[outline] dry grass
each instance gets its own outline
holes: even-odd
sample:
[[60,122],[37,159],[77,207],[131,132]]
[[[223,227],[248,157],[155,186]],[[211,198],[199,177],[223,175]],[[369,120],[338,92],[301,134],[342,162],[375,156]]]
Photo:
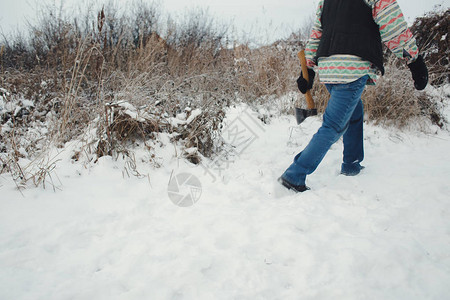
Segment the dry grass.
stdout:
[[[96,137],[85,150],[96,156],[124,154],[133,162],[132,145],[136,140],[147,141],[155,138],[155,132],[173,133],[174,139],[188,148],[194,148],[204,156],[212,156],[220,145],[217,144],[225,109],[237,101],[245,101],[253,105],[279,106],[278,112],[292,113],[295,100],[302,100],[301,96],[284,96],[298,94],[295,81],[301,70],[295,53],[303,46],[304,32],[293,33],[289,39],[257,48],[230,40],[227,34],[229,25],[218,24],[204,11],[193,11],[177,22],[172,19],[162,20],[160,8],[156,5],[137,2],[132,14],[122,13],[112,5],[95,12],[89,8],[82,17],[69,18],[51,8],[42,11],[40,21],[30,29],[29,38],[19,35],[3,39],[0,45],[0,86],[11,94],[2,94],[2,102],[18,106],[21,98],[33,101],[33,107],[24,108],[23,113],[2,109],[1,126],[9,129],[0,138],[0,156],[3,172],[14,173],[18,183],[32,181],[36,184],[47,183],[55,163],[42,160],[34,174],[26,173],[17,162],[26,156],[35,157],[51,145],[63,147],[64,143],[80,136],[93,124],[97,125]],[[403,126],[418,116],[425,116],[439,124],[443,121],[432,100],[415,93],[406,70],[391,61],[385,77],[380,80],[377,88],[368,88],[364,97],[369,120]],[[319,110],[323,111],[329,96],[323,85],[315,84],[313,94]],[[198,108],[202,112],[190,122],[174,126],[169,120],[184,113],[188,114]],[[198,164],[200,155],[187,151],[184,157]],[[136,115],[127,113],[122,102],[131,105]],[[276,100],[284,97],[289,100],[283,102]],[[36,128],[46,128],[35,134]],[[137,173],[135,168],[130,167],[131,173]]]

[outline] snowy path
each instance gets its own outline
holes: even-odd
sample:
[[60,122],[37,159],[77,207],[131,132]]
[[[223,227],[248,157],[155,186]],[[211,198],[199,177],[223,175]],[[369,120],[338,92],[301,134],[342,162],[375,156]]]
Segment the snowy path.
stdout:
[[[366,169],[357,178],[338,175],[343,143],[334,145],[314,175],[307,179],[312,190],[301,194],[286,193],[275,180],[289,164],[296,152],[304,147],[320,124],[319,118],[309,118],[300,128],[293,125],[295,119],[284,117],[264,126],[254,143],[223,171],[223,178],[215,181],[201,168],[173,158],[173,148],[169,145],[157,151],[164,164],[160,169],[149,169],[150,180],[133,178],[123,179],[123,163],[104,158],[92,169],[87,170],[76,164],[62,163],[57,172],[64,186],[62,191],[30,189],[21,196],[6,177],[1,177],[0,224],[0,299],[271,299],[446,299],[450,292],[450,134],[442,131],[433,136],[415,133],[399,133],[374,126],[366,126]],[[202,183],[201,199],[191,207],[181,209],[168,199],[167,186],[172,171],[193,173]]]

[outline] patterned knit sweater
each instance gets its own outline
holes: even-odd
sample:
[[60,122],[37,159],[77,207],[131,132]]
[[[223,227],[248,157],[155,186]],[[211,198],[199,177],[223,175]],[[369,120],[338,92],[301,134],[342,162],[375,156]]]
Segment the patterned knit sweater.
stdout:
[[[414,38],[405,21],[403,14],[396,0],[364,0],[372,9],[373,19],[379,28],[382,41],[397,57],[405,59],[407,63],[413,62],[418,57],[418,49]],[[319,58],[317,67],[321,83],[326,83],[337,84],[353,82],[363,76],[369,75],[368,84],[375,84],[377,77],[377,70],[373,64],[356,56],[350,55],[331,55],[333,56]],[[316,67],[313,59],[319,46],[322,35],[322,28],[321,19],[323,4],[325,0],[320,0],[318,6],[316,17],[309,40],[306,46],[305,53],[309,67]]]

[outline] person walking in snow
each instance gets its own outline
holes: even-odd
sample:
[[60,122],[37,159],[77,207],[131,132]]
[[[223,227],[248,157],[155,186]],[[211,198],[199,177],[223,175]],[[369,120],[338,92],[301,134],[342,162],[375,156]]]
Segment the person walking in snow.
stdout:
[[378,73],[384,74],[382,42],[397,56],[405,60],[411,71],[416,90],[423,90],[428,82],[428,72],[422,56],[419,52],[414,38],[408,27],[401,10],[396,0],[320,0],[311,34],[305,50],[308,68],[309,82],[305,80],[301,74],[297,81],[299,90],[304,94],[312,88],[315,75],[314,67],[319,72],[320,83],[324,83],[330,95],[329,101],[323,116],[323,123],[304,150],[295,156],[294,161],[279,178],[279,182],[287,188],[299,192],[310,189],[305,185],[306,176],[314,172],[332,145],[342,136],[344,148],[341,174],[349,176],[357,175],[364,167],[360,164],[364,159],[363,136],[363,118],[364,112],[361,97],[366,84],[375,85]]

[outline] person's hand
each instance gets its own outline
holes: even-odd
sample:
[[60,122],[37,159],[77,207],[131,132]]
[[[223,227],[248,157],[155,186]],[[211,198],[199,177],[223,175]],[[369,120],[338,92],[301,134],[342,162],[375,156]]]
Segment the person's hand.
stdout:
[[426,86],[428,82],[428,71],[424,61],[422,55],[419,55],[417,59],[412,63],[408,65],[409,68],[412,74],[412,77],[414,81],[414,85],[417,90],[423,90]]
[[299,78],[297,80],[297,86],[301,93],[305,94],[308,90],[312,89],[315,73],[313,69],[308,68],[308,74],[309,78],[308,82],[307,80],[303,78],[303,74],[301,73]]

